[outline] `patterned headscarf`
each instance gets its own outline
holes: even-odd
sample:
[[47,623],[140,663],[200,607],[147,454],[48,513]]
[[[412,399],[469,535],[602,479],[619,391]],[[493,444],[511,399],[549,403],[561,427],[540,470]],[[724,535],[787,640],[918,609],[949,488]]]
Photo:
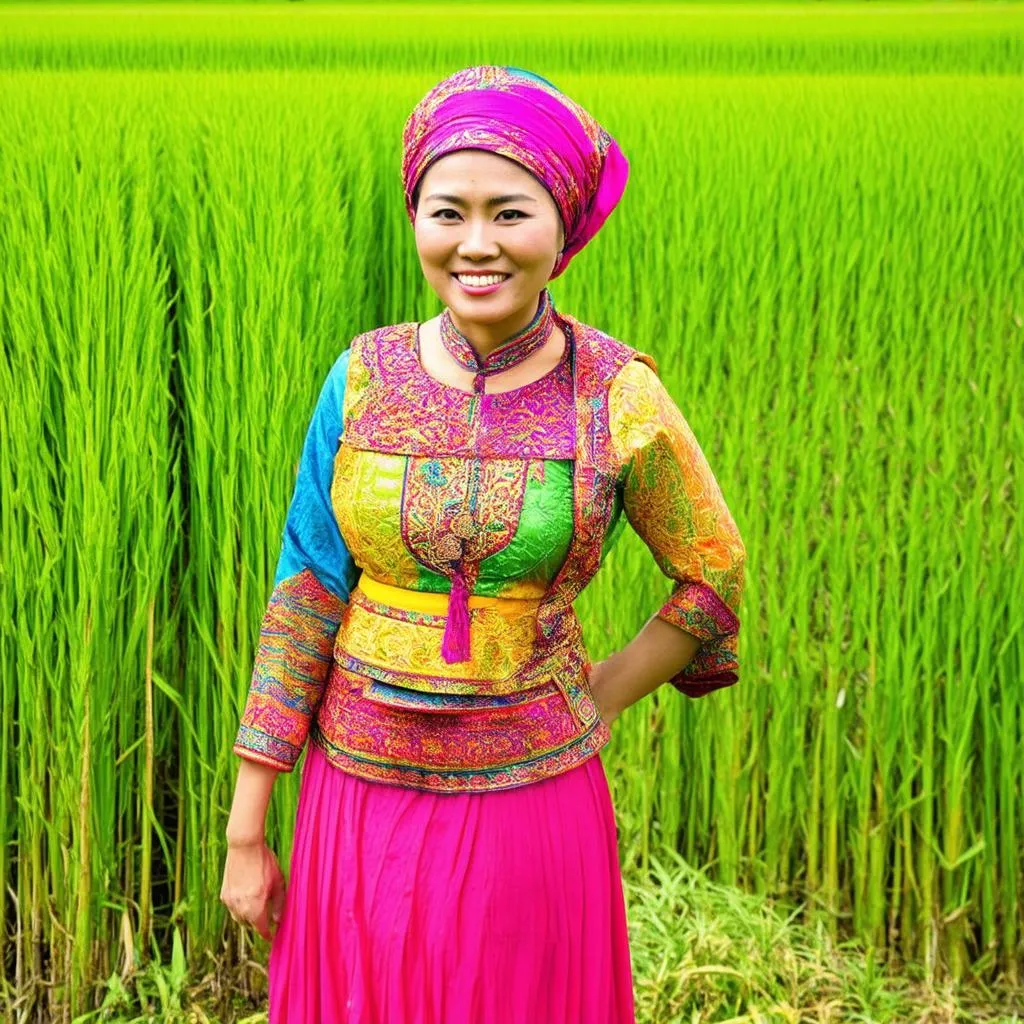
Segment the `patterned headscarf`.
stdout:
[[404,127],[402,170],[407,212],[411,223],[416,220],[412,197],[415,187],[430,164],[443,155],[462,149],[482,149],[510,158],[525,167],[549,191],[559,210],[566,235],[562,253],[552,272],[551,279],[560,276],[572,258],[597,233],[619,201],[626,186],[630,165],[613,138],[579,105],[542,77],[514,66],[478,65],[456,72],[431,89],[411,113]]

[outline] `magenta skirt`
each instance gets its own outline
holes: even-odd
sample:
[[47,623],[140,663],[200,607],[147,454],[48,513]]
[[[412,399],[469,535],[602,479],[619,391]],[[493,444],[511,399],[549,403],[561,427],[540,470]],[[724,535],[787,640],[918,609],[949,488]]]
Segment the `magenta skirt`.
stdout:
[[599,755],[558,776],[512,789],[480,793],[441,794],[367,781],[333,767],[318,747],[310,743],[302,776],[284,913],[271,947],[269,966],[269,1024],[635,1024],[630,955],[613,805]]

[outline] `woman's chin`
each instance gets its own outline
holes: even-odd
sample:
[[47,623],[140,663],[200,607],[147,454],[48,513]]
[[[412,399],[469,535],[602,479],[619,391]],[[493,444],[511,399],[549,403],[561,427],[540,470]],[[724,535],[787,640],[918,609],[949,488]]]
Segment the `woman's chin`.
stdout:
[[465,319],[482,323],[494,323],[508,318],[514,314],[521,303],[514,301],[516,297],[507,295],[497,298],[496,294],[488,296],[470,296],[460,290],[457,285],[449,295],[448,306]]

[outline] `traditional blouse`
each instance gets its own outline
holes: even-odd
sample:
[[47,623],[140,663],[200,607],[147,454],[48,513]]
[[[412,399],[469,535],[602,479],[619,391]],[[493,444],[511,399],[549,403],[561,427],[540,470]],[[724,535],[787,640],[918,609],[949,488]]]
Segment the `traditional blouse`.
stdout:
[[[717,483],[684,417],[660,382],[653,359],[568,315],[555,314],[568,342],[560,364],[542,378],[504,393],[474,394],[434,380],[419,363],[417,323],[389,325],[357,336],[328,373],[306,437],[248,695],[234,747],[237,754],[290,772],[309,737],[338,768],[370,780],[444,792],[491,790],[521,785],[568,770],[599,751],[611,736],[589,692],[590,664],[572,602],[595,573],[627,520],[642,537],[674,589],[657,615],[702,641],[694,659],[669,682],[692,698],[737,681],[736,639],[746,551]],[[441,656],[454,565],[458,563],[469,584],[469,658],[451,663]]]

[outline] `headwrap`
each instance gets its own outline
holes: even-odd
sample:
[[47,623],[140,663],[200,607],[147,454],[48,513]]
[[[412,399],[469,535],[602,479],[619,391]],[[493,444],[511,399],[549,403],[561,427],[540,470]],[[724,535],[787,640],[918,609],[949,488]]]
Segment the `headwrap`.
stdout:
[[417,183],[434,160],[459,149],[482,149],[510,158],[532,173],[550,193],[560,212],[565,234],[562,254],[551,273],[551,280],[560,275],[573,257],[595,235],[622,197],[630,168],[616,141],[583,108],[542,77],[514,66],[478,65],[456,72],[431,89],[412,111],[404,126],[402,171],[409,222],[416,221],[412,197]]

